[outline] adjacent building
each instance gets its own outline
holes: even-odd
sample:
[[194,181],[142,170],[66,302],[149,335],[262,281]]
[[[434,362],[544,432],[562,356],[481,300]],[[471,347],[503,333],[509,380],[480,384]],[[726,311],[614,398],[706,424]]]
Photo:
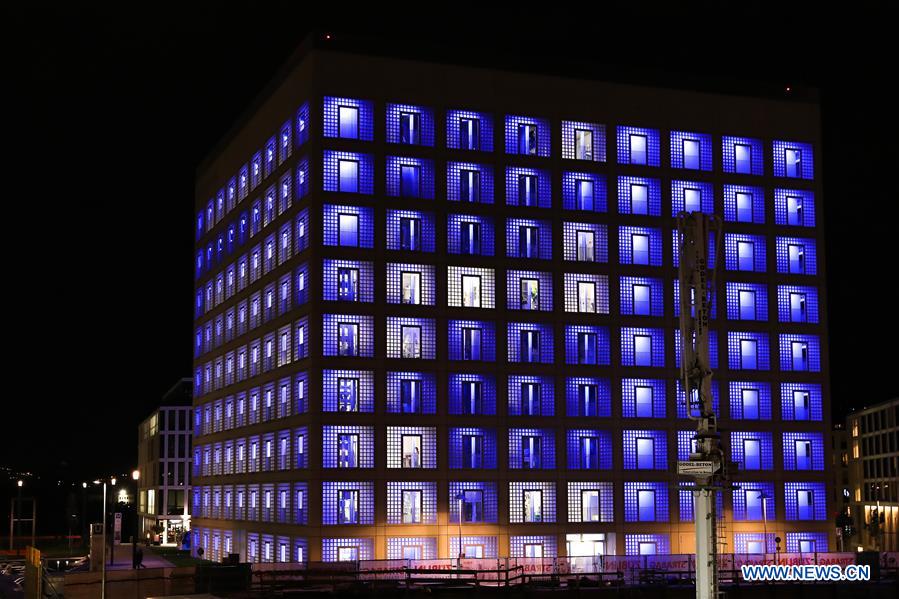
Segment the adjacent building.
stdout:
[[823,254],[820,115],[816,101],[725,95],[448,65],[342,52],[309,43],[199,169],[196,184],[194,334],[193,544],[214,559],[236,552],[243,560],[268,562],[675,553],[694,552],[693,509],[689,491],[677,490],[676,461],[689,455],[694,429],[679,382],[676,214],[682,211],[714,212],[724,221],[711,347],[723,447],[736,465],[735,488],[720,497],[722,551],[774,552],[776,535],[783,538],[782,551],[825,551],[832,548],[829,391]]
[[851,513],[855,522],[857,550],[899,551],[899,466],[899,397],[852,413],[846,419],[850,446],[849,459],[849,477],[851,488]]
[[181,539],[190,529],[189,504],[193,426],[192,415],[192,378],[185,378],[178,381],[162,398],[161,406],[139,425],[138,436],[138,468],[140,475],[138,483],[138,512],[141,537],[165,544],[180,544]]

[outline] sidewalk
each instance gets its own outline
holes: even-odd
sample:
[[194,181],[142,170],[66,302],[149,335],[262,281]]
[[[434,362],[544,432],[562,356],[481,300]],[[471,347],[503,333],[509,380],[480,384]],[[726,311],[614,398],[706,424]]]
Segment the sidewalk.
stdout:
[[[126,544],[124,543],[113,547],[115,550],[113,564],[107,564],[107,570],[117,570],[132,569],[132,544]],[[142,565],[146,568],[152,568],[175,567],[170,562],[153,553],[151,549],[144,546],[138,546],[143,552],[143,558]]]

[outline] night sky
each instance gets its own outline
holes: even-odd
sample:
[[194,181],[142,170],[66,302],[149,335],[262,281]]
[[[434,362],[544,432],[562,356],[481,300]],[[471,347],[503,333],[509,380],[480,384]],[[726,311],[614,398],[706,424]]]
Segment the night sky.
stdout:
[[[39,13],[9,15],[6,25],[21,34],[12,57],[14,109],[6,113],[4,147],[13,162],[4,168],[4,214],[8,232],[6,290],[8,363],[0,435],[0,465],[74,479],[130,470],[136,460],[136,427],[178,378],[191,375],[194,170],[312,28],[303,2],[178,6],[176,12],[125,14],[97,8],[41,8]],[[729,89],[739,79],[750,89],[777,91],[789,86],[818,86],[822,95],[828,288],[834,414],[899,395],[894,378],[896,351],[885,340],[896,339],[899,317],[891,284],[896,281],[897,224],[895,96],[887,95],[891,38],[868,30],[858,42],[827,34],[783,13],[781,4],[773,18],[758,12],[730,15],[713,25],[682,12],[621,15],[550,25],[542,19],[475,28],[481,37],[407,27],[418,34],[376,33],[408,56],[429,55],[425,45],[438,44],[441,54],[467,63],[525,67],[550,72],[596,74],[633,81],[675,81],[687,87],[713,84]],[[316,32],[331,31],[337,44],[358,38],[360,31],[332,31],[319,22]],[[885,15],[866,15],[866,28],[887,21]],[[582,24],[592,28],[588,35],[572,35]]]

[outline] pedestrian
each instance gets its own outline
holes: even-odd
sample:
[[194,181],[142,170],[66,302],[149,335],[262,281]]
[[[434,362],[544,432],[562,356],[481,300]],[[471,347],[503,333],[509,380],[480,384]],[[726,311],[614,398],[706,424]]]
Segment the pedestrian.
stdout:
[[135,569],[144,568],[146,567],[142,564],[143,558],[143,551],[139,546],[136,551],[135,560],[136,564],[135,565]]

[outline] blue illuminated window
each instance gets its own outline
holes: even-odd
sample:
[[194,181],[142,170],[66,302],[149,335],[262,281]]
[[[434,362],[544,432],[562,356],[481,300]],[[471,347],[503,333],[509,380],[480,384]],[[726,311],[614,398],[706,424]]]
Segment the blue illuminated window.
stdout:
[[653,438],[644,438],[638,437],[636,440],[636,453],[637,469],[652,469],[655,461],[655,444]]
[[479,139],[480,123],[479,119],[468,117],[461,117],[458,122],[459,128],[459,148],[467,150],[479,150]]
[[618,180],[618,205],[619,213],[657,216],[661,216],[661,189],[659,180],[639,177],[628,177],[620,176]]
[[785,514],[787,520],[827,520],[826,497],[825,483],[817,482],[784,482],[784,496]]
[[405,251],[421,251],[421,220],[418,218],[400,217],[399,222],[400,240],[399,249]]
[[664,367],[664,358],[665,354],[664,343],[664,331],[659,329],[621,328],[621,365],[626,366]]
[[358,123],[359,119],[359,110],[357,107],[343,106],[338,106],[338,137],[353,139],[357,139],[359,135]]
[[763,175],[763,148],[761,140],[748,138],[725,136],[722,139],[722,162],[724,172],[729,173]]
[[645,135],[635,134],[631,134],[628,136],[629,146],[629,160],[630,164],[641,165],[647,165],[647,139]]
[[359,192],[359,166],[358,161],[352,160],[338,160],[339,180],[339,186],[338,190],[342,192],[355,193]]
[[815,227],[815,214],[814,193],[806,190],[779,189],[774,189],[775,211],[775,223],[781,225]]
[[661,249],[661,235],[659,230],[634,227],[619,227],[619,259],[621,264],[627,264],[661,266],[662,262]]
[[730,443],[731,459],[740,465],[741,470],[773,470],[773,455],[772,436],[770,432],[752,431],[733,431],[730,435]]
[[522,330],[520,333],[520,351],[521,361],[526,362],[540,362],[540,331],[530,330]]
[[726,221],[735,222],[743,222],[761,224],[765,222],[765,192],[763,188],[746,186],[730,185],[724,185],[724,215]]
[[493,152],[493,117],[489,114],[463,110],[447,110],[446,117],[447,147],[452,149],[469,150],[479,150],[487,152]]
[[352,302],[359,301],[359,270],[356,268],[337,268],[338,288],[337,299],[341,301],[350,301]]
[[725,233],[725,261],[726,269],[753,272],[765,272],[765,239],[761,236]]
[[817,272],[816,243],[815,239],[804,238],[776,237],[776,256],[777,272],[782,273],[815,275]]
[[547,157],[550,157],[550,140],[549,121],[544,119],[537,119],[526,117],[506,116],[505,125],[506,153]]
[[537,133],[538,129],[537,125],[531,124],[518,124],[518,153],[522,154],[537,155],[538,145],[538,140]]
[[775,512],[773,483],[745,483],[741,482],[738,489],[734,490],[733,500],[734,506],[734,520],[763,521],[769,513],[773,518]]
[[420,106],[396,104],[388,104],[386,109],[387,125],[387,142],[413,145],[434,146],[434,125],[433,110]]
[[[339,191],[343,192],[369,194],[373,193],[373,163],[371,155],[347,152],[341,152],[325,150],[323,154],[323,190],[328,191]],[[306,183],[297,181],[302,188]]]
[[581,364],[608,365],[610,361],[609,332],[608,327],[579,325],[570,325],[565,327],[565,342],[566,364]]
[[817,384],[787,383],[781,383],[781,391],[782,419],[787,420],[795,420],[822,421],[822,397],[821,386]]
[[356,323],[338,323],[338,356],[359,356],[359,325]]
[[406,112],[400,111],[399,116],[399,140],[401,144],[419,145],[420,141],[420,116],[416,113]]
[[682,141],[683,163],[683,167],[687,169],[698,169],[700,164],[700,157],[701,153],[699,140],[693,139],[685,139]]
[[771,392],[769,383],[756,383],[730,382],[729,386],[730,404],[730,415],[732,419],[759,420],[771,420]]
[[808,371],[819,372],[821,367],[820,360],[820,342],[817,336],[811,335],[779,334],[780,369],[784,371]]
[[392,250],[433,252],[435,248],[434,243],[434,213],[408,210],[387,210],[386,225],[387,229],[386,244],[387,249]]
[[815,553],[828,551],[828,537],[827,533],[815,532],[788,532],[786,535],[786,551],[792,553]]
[[519,226],[518,233],[518,245],[519,249],[518,253],[519,257],[530,258],[539,258],[539,249],[538,238],[539,232],[537,226]]
[[630,164],[637,165],[660,166],[660,144],[659,131],[655,129],[641,128],[625,126],[618,126],[617,130],[618,164]]
[[359,463],[358,461],[359,451],[359,434],[353,433],[337,433],[337,468],[357,468]]
[[472,255],[476,255],[480,254],[480,222],[470,222],[462,221],[459,226],[460,238],[459,249],[461,254]]
[[338,506],[337,519],[337,524],[359,524],[359,490],[346,490],[342,489],[337,491],[338,495],[337,502]]
[[622,430],[624,461],[624,469],[648,469],[663,470],[667,469],[667,441],[665,431],[641,430]]
[[494,200],[494,190],[493,167],[489,165],[471,163],[449,162],[447,166],[447,200],[452,201],[457,201],[469,203],[477,203],[492,204]]
[[780,141],[773,141],[773,158],[774,176],[810,179],[814,179],[814,169],[812,151],[812,145],[807,143]]
[[460,201],[472,203],[478,203],[480,200],[480,172],[474,170],[460,169],[459,174],[459,191]]
[[624,518],[626,522],[668,522],[668,491],[664,482],[637,482],[625,481],[624,486]]
[[611,390],[608,379],[587,378],[578,377],[566,379],[566,393],[567,415],[575,416],[607,417],[611,415]]
[[434,166],[433,161],[419,158],[388,156],[386,160],[386,195],[413,198],[434,199]]
[[359,247],[359,216],[354,214],[348,214],[338,213],[338,228],[339,232],[338,241],[338,245],[349,247]]
[[[356,139],[367,141],[373,141],[374,108],[371,101],[340,97],[324,96],[323,101],[323,137],[335,138]],[[308,128],[303,121],[303,127]]]

